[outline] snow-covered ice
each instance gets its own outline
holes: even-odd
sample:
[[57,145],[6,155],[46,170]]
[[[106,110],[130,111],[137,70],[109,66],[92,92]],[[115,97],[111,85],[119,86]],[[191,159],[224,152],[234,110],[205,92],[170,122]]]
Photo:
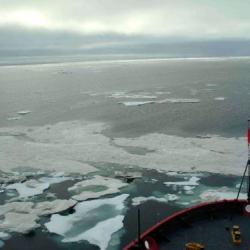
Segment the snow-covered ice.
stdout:
[[21,110],[23,111],[18,111],[17,114],[22,115],[26,115],[32,112],[29,110]]
[[119,102],[119,104],[124,104],[126,106],[139,106],[147,104],[152,104],[156,102],[153,101],[129,101],[125,102]]
[[0,239],[2,240],[6,240],[10,238],[10,235],[9,234],[4,232],[0,232]]
[[155,95],[151,95],[135,94],[125,94],[115,93],[109,96],[109,97],[113,98],[117,98],[117,99],[121,98],[136,99],[155,99],[158,97]]
[[37,228],[41,226],[37,223],[38,217],[36,214],[30,214],[32,213],[27,214],[25,213],[21,213],[9,212],[4,215],[4,219],[0,225],[0,230],[3,230],[9,232],[23,233],[24,234],[28,233],[32,230]]
[[166,99],[159,100],[145,101],[133,101],[119,102],[119,104],[124,104],[126,106],[139,106],[147,104],[156,104],[173,103],[199,103],[200,101],[200,99],[193,99],[195,98],[190,99],[172,98],[168,98]]
[[226,99],[225,97],[216,97],[213,99],[220,101],[222,101]]
[[[226,187],[221,187],[221,188],[214,190],[216,189],[209,189],[200,194],[200,198],[204,201],[213,201],[227,199],[236,199],[237,195],[237,190],[233,191]],[[239,199],[245,199],[247,198],[247,194],[245,193],[240,193]]]
[[[33,140],[26,141],[15,136],[0,136],[0,166],[2,170],[7,171],[20,166],[27,166],[36,169],[63,171],[67,173],[72,172],[84,174],[97,170],[86,162],[109,162],[167,171],[175,169],[184,172],[205,171],[217,173],[241,175],[244,167],[244,160],[247,155],[247,148],[245,145],[246,138],[226,138],[211,134],[209,138],[186,138],[177,136],[155,133],[145,135],[135,138],[115,138],[114,143],[110,144],[110,139],[102,134],[102,131],[106,129],[108,125],[101,123],[88,123],[79,121],[58,123],[50,126],[36,127],[18,127],[0,128],[0,132],[7,133],[23,133]],[[140,155],[132,154],[123,149],[124,146],[142,147],[152,151],[150,154]]]
[[191,189],[187,187],[190,186],[198,186],[199,184],[199,182],[200,178],[196,176],[192,176],[189,180],[183,181],[166,182],[163,183],[168,186],[173,185],[180,186],[184,186],[185,191],[186,190],[189,189],[189,190]]
[[63,242],[74,242],[84,240],[86,240],[93,244],[98,245],[102,250],[107,249],[109,241],[110,241],[112,234],[120,230],[123,226],[122,222],[124,217],[123,212],[125,208],[124,203],[128,196],[127,194],[123,194],[113,198],[101,199],[97,200],[85,201],[80,203],[75,206],[75,213],[66,216],[56,215],[52,215],[51,220],[47,223],[45,225],[50,232],[63,236]]
[[[77,200],[80,201],[86,200],[92,198],[96,198],[109,194],[117,193],[120,192],[120,188],[127,186],[129,184],[122,182],[123,181],[117,179],[100,176],[96,175],[98,176],[95,176],[91,179],[84,180],[75,184],[73,187],[68,188],[68,190],[77,193],[76,195],[72,196],[72,198]],[[100,190],[94,191],[94,187],[98,188],[98,187],[102,189]],[[89,189],[92,188],[92,190]]]
[[47,201],[35,203],[31,202],[11,202],[0,206],[0,217],[4,217],[0,224],[0,240],[2,238],[1,233],[3,236],[7,232],[27,233],[34,229],[35,229],[41,226],[37,223],[40,217],[49,215],[65,211],[75,206],[77,202],[73,200],[56,200],[52,201]]
[[148,201],[155,201],[165,203],[172,201],[178,200],[180,198],[177,195],[173,194],[167,194],[162,197],[149,196],[147,197],[139,196],[141,197],[134,197],[132,200],[132,205],[135,206],[139,205]]
[[17,183],[11,184],[6,187],[6,189],[15,189],[19,194],[19,198],[26,198],[32,196],[38,195],[43,193],[45,190],[49,188],[50,184],[48,183],[42,182],[35,180],[28,180],[28,181],[21,183]]

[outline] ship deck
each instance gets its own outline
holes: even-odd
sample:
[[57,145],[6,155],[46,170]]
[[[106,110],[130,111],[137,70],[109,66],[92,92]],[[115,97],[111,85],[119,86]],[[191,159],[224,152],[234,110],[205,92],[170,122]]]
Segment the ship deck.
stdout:
[[[206,250],[215,250],[219,249],[222,250],[241,249],[243,250],[250,249],[250,217],[245,214],[245,206],[248,204],[246,200],[223,200],[214,202],[200,204],[196,206],[182,210],[166,218],[149,229],[141,235],[141,247],[138,248],[138,240],[134,241],[124,248],[125,250],[140,249],[147,249],[143,246],[148,239],[153,240],[158,247],[153,247],[149,249],[170,250],[185,249],[185,244],[191,242],[196,242],[202,244]],[[234,225],[238,225],[240,227],[242,243],[239,245],[234,245],[231,236],[231,230]]]
[[[205,250],[213,250],[218,249],[223,250],[244,249],[249,249],[250,245],[250,218],[240,215],[235,215],[231,216],[229,214],[220,218],[211,218],[206,220],[202,220],[187,224],[174,233],[167,234],[158,242],[159,250],[167,249],[172,250],[179,250],[185,248],[185,243],[190,242],[198,242],[205,246]],[[239,225],[241,233],[242,244],[238,246],[232,243],[231,233],[231,229],[233,225]]]

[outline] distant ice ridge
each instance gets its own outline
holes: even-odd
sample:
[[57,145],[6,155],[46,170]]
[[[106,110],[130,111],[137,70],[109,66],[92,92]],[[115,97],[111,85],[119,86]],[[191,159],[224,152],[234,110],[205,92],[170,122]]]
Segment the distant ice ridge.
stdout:
[[[245,164],[245,159],[247,155],[246,138],[226,138],[215,135],[210,135],[206,137],[188,138],[177,136],[155,133],[145,135],[135,138],[114,138],[114,143],[110,143],[110,139],[102,134],[102,131],[107,128],[107,125],[102,123],[89,123],[81,121],[71,121],[58,123],[50,126],[36,127],[14,127],[0,128],[0,150],[1,154],[0,161],[0,166],[1,170],[6,171],[22,166],[31,167],[35,169],[52,170],[85,174],[90,172],[97,171],[94,167],[84,162],[109,162],[137,166],[150,169],[152,168],[166,171],[173,170],[185,172],[205,171],[217,173],[241,175]],[[151,153],[143,155],[132,154],[122,148],[123,147],[141,147],[151,151]],[[21,139],[14,134],[23,133],[25,136]]]
[[155,104],[172,103],[199,103],[200,101],[200,99],[191,98],[191,99],[172,98],[168,98],[166,99],[161,100],[145,101],[133,101],[123,102],[119,102],[119,104],[124,104],[126,106],[139,106],[147,104]]
[[[123,221],[124,217],[123,213],[125,208],[124,201],[128,198],[129,194],[123,194],[113,198],[102,199],[89,201],[85,201],[77,204],[75,207],[75,213],[66,216],[56,215],[52,215],[50,222],[46,223],[45,225],[50,232],[63,236],[63,242],[75,242],[85,240],[92,244],[99,246],[101,250],[107,249],[112,235],[123,227]],[[106,212],[104,214],[104,208]]]

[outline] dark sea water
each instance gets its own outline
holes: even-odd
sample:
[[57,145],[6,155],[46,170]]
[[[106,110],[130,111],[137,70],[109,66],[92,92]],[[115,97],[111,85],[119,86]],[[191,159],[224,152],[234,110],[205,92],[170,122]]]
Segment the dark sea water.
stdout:
[[[214,59],[158,60],[146,60],[118,62],[103,62],[58,64],[27,66],[12,66],[0,68],[0,126],[33,125],[40,125],[62,121],[82,119],[104,121],[111,125],[110,129],[105,133],[111,137],[118,136],[132,137],[152,132],[160,132],[188,136],[205,133],[231,136],[241,136],[245,134],[246,121],[250,114],[249,108],[250,104],[250,58],[242,59]],[[170,92],[170,94],[161,95],[161,98],[201,98],[200,104],[148,105],[130,108],[117,104],[121,99],[115,100],[104,95],[124,91],[129,93],[154,92]],[[8,117],[14,116],[18,110],[32,110],[32,115],[28,118],[9,122]],[[225,101],[214,101],[215,97],[225,97]],[[90,96],[86,93],[96,94],[96,96]]]
[[[102,122],[110,125],[103,133],[112,139],[118,137],[136,137],[150,133],[162,133],[187,137],[203,136],[214,134],[226,137],[243,137],[246,132],[247,120],[250,116],[250,58],[223,58],[219,59],[182,59],[160,60],[141,60],[98,62],[87,62],[9,66],[0,66],[0,127],[39,126],[74,120],[84,120],[92,122]],[[195,200],[204,190],[220,188],[222,186],[235,190],[240,178],[236,176],[229,176],[207,173],[203,173],[198,190],[191,196],[180,193],[182,204],[177,202],[164,203],[151,200],[137,206],[132,206],[132,199],[139,196],[154,196],[159,198],[167,193],[174,194],[178,192],[163,184],[166,181],[183,181],[185,177],[175,176],[168,176],[155,170],[140,170],[143,174],[143,178],[137,179],[120,192],[130,194],[124,221],[124,232],[116,249],[120,249],[137,236],[136,218],[138,206],[142,215],[142,230],[146,229],[161,219],[175,211],[186,206],[189,200]],[[4,250],[63,249],[69,249],[76,250],[80,249],[93,250],[98,248],[85,242],[66,244],[62,244],[59,237],[43,232],[43,228],[38,230],[32,236],[15,235],[5,242]],[[139,101],[149,101],[145,96],[156,96],[156,100],[163,100],[167,98],[190,99],[199,99],[198,103],[147,104],[138,106],[126,106],[120,102],[136,100],[128,97],[116,98],[112,97],[117,94],[127,95],[140,95]],[[50,191],[58,194],[58,198],[67,199],[71,196],[66,190],[75,181],[68,181],[64,183],[51,186]],[[120,170],[121,166],[113,166],[107,163],[102,166],[101,162],[98,166],[99,174],[106,176],[113,176],[116,169]],[[131,154],[143,155],[152,152],[145,148],[123,147]],[[17,111],[27,110],[32,112],[25,115],[18,115]],[[0,204],[4,203],[7,197],[0,193]]]

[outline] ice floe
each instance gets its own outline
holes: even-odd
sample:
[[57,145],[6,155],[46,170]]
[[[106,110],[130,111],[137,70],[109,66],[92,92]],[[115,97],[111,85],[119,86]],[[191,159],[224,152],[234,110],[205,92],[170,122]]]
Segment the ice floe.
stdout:
[[18,111],[17,114],[22,115],[26,115],[32,112],[29,110],[21,110],[23,111]]
[[36,214],[29,214],[21,213],[9,212],[4,215],[4,219],[0,224],[0,230],[5,230],[8,232],[12,232],[21,233],[25,234],[30,232],[31,231],[41,226],[37,223],[38,217]]
[[[204,201],[212,201],[228,199],[236,199],[237,195],[237,191],[233,191],[226,187],[221,187],[223,188],[215,189],[211,189],[207,190],[200,194],[200,198]],[[247,194],[245,193],[241,193],[239,197],[241,199],[245,199],[247,198]]]
[[7,120],[10,121],[20,120],[22,118],[19,116],[15,116],[17,117],[8,117]]
[[200,178],[196,176],[192,176],[190,179],[183,181],[166,182],[163,183],[168,186],[174,185],[177,186],[184,186],[184,188],[185,190],[190,189],[188,190],[193,189],[188,187],[191,186],[198,186],[199,184],[199,182]]
[[0,240],[1,238],[1,231],[5,231],[2,234],[7,232],[28,233],[32,230],[41,226],[37,223],[41,216],[45,216],[57,213],[66,211],[71,208],[75,206],[77,202],[74,200],[55,200],[53,201],[46,201],[38,203],[28,202],[11,202],[0,206],[0,217],[4,217],[0,224]]
[[48,183],[41,182],[36,180],[28,180],[28,181],[21,183],[15,183],[7,186],[6,189],[15,189],[19,194],[19,198],[26,198],[32,196],[38,195],[43,193],[44,191],[45,190],[49,188],[50,184]]
[[[191,138],[155,133],[145,135],[135,138],[114,138],[114,143],[110,144],[110,139],[102,134],[102,131],[106,129],[108,125],[101,123],[88,123],[80,121],[58,123],[54,125],[41,127],[16,127],[0,128],[0,133],[25,133],[32,141],[23,139],[21,140],[15,136],[0,136],[0,153],[1,151],[0,164],[1,170],[6,171],[23,166],[27,166],[37,169],[63,171],[67,173],[72,172],[84,174],[95,171],[97,169],[85,162],[109,162],[156,169],[165,171],[174,170],[186,172],[203,171],[218,173],[241,175],[244,167],[244,160],[247,153],[247,148],[245,145],[245,138],[226,138],[215,135],[210,135],[209,138]],[[123,149],[124,145],[126,147],[142,147],[152,151],[150,154],[140,155],[130,153]]]
[[119,102],[119,104],[124,104],[126,106],[139,106],[147,104],[156,104],[173,103],[199,103],[200,101],[200,99],[196,99],[192,98],[190,99],[172,98],[168,98],[166,99],[159,100],[145,101],[135,101]]
[[10,238],[10,235],[9,234],[4,232],[0,232],[0,239],[2,240],[6,240]]
[[216,97],[213,99],[220,101],[222,101],[226,99],[225,97]]
[[[77,183],[72,187],[68,188],[68,190],[77,193],[77,194],[71,197],[74,199],[80,201],[86,200],[92,198],[96,198],[109,194],[117,193],[120,192],[120,188],[127,186],[129,184],[122,182],[121,180],[100,176],[96,175],[98,176],[94,176],[94,178],[85,180],[82,181]],[[94,190],[97,189],[96,191]]]
[[167,194],[162,197],[157,197],[153,196],[145,197],[142,196],[133,198],[132,201],[132,205],[135,206],[139,205],[148,201],[155,201],[163,203],[166,203],[172,201],[178,200],[180,198],[177,195],[173,194]]
[[129,101],[125,102],[119,102],[119,104],[124,104],[126,106],[141,106],[147,104],[152,104],[156,102],[153,101]]
[[113,98],[117,98],[117,99],[121,98],[136,99],[155,99],[158,97],[154,95],[150,95],[134,94],[127,94],[121,93],[123,94],[117,93],[115,93],[109,96],[109,97]]
[[56,215],[52,215],[52,216],[49,222],[45,224],[50,233],[51,232],[63,236],[63,242],[74,242],[84,240],[88,241],[92,244],[99,246],[101,250],[107,249],[109,242],[111,238],[112,234],[120,230],[123,226],[123,217],[124,219],[123,211],[125,207],[124,203],[128,196],[127,194],[123,194],[113,198],[101,199],[97,200],[85,201],[80,203],[75,206],[75,213],[66,216]]
[[39,216],[41,216],[53,214],[66,211],[71,208],[75,206],[77,203],[77,201],[71,199],[69,200],[62,200],[46,201],[37,203],[34,207],[33,212]]

